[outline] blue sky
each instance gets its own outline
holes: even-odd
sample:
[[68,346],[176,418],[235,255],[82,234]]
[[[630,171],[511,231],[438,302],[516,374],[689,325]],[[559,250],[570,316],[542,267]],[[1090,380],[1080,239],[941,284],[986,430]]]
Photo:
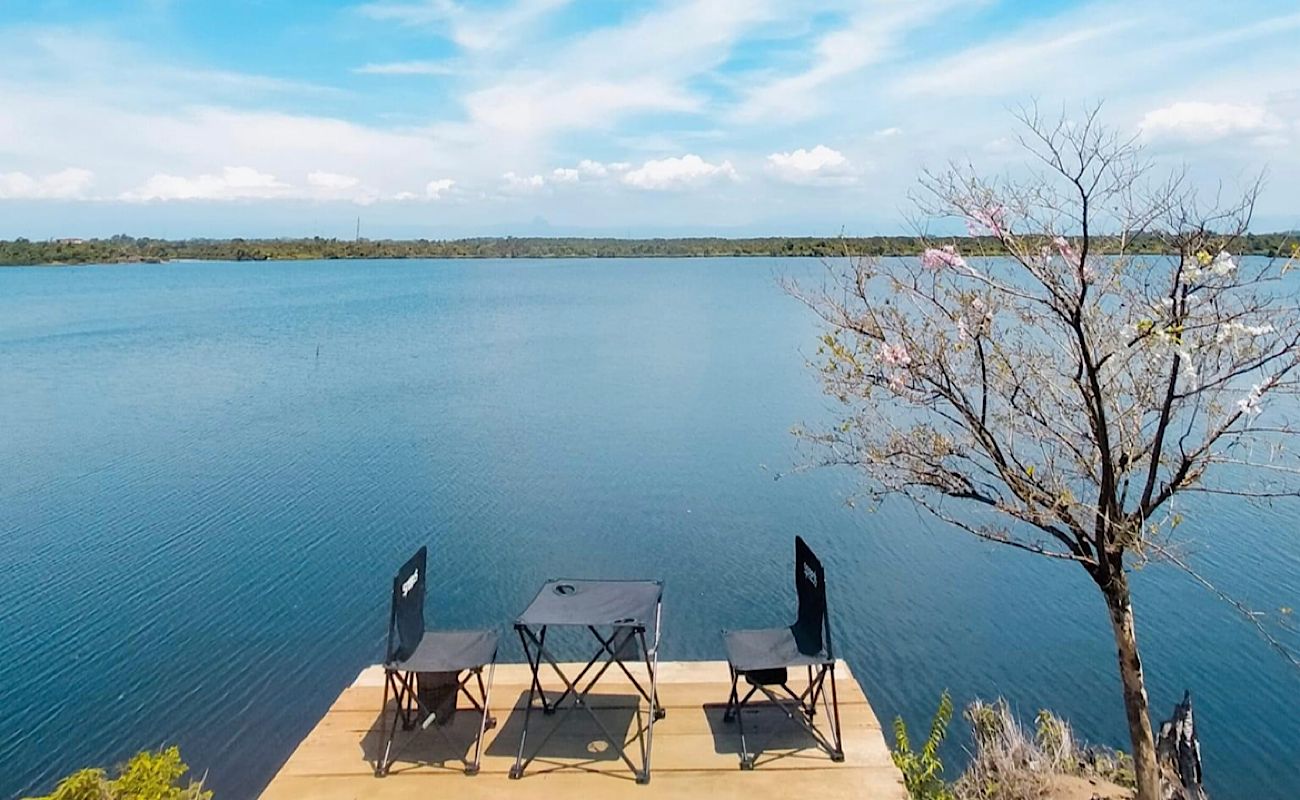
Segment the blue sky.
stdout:
[[1156,162],[1187,167],[1206,188],[1237,185],[1268,169],[1256,229],[1300,227],[1300,7],[1292,2],[1182,0],[1076,2],[969,0],[626,0],[354,0],[197,2],[193,0],[0,0],[0,236],[351,235],[358,216],[370,236],[779,234],[908,233],[909,195],[919,171],[958,160],[998,174],[1023,169],[1011,110],[1033,98],[1053,109],[1104,100],[1107,122],[1141,139]]

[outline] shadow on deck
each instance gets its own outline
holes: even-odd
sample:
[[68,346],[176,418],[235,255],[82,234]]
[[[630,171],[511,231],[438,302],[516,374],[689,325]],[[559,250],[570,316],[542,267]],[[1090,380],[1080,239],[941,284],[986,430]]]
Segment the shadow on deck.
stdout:
[[[391,720],[391,709],[382,714],[383,672],[374,666],[362,672],[294,752],[262,795],[265,800],[299,798],[407,798],[421,796],[551,798],[621,797],[638,798],[667,797],[759,800],[797,796],[867,800],[904,800],[901,777],[891,762],[879,722],[845,664],[837,666],[846,761],[834,764],[809,736],[776,709],[757,703],[746,712],[745,727],[751,750],[759,751],[754,771],[739,770],[740,743],[735,724],[722,721],[729,686],[728,669],[724,662],[669,662],[660,664],[659,693],[668,715],[654,726],[652,783],[640,787],[601,730],[583,711],[546,717],[534,711],[529,733],[529,751],[538,753],[522,779],[512,782],[507,776],[518,748],[529,676],[526,664],[498,665],[490,709],[498,724],[486,734],[481,773],[466,777],[464,763],[471,758],[480,717],[463,707],[443,730],[398,731],[389,776],[376,779],[373,768],[383,746],[383,724]],[[635,751],[648,719],[630,685],[609,678],[590,699],[603,725]],[[533,749],[556,725],[560,726],[539,751]]]

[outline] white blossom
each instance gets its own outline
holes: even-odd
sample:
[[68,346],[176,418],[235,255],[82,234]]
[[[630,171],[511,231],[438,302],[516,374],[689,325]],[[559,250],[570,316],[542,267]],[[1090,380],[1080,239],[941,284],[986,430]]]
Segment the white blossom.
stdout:
[[956,321],[958,337],[959,341],[966,342],[971,336],[987,333],[992,322],[993,316],[987,305],[979,295],[969,297]]
[[1222,344],[1227,341],[1235,340],[1241,337],[1259,337],[1274,332],[1273,326],[1269,324],[1255,325],[1250,325],[1235,321],[1229,321],[1221,326],[1216,337],[1216,343]]
[[1237,401],[1237,405],[1241,413],[1251,416],[1258,415],[1262,410],[1261,404],[1262,392],[1260,384],[1255,384],[1247,395]]
[[1198,371],[1192,359],[1192,353],[1189,347],[1183,346],[1176,350],[1177,354],[1180,358],[1180,369],[1184,378],[1191,386],[1196,387],[1198,383]]
[[1227,276],[1235,271],[1237,266],[1231,254],[1226,251],[1220,251],[1214,258],[1209,267],[1209,271],[1215,275],[1221,277]]
[[1198,253],[1196,257],[1183,264],[1182,273],[1185,279],[1190,282],[1198,281],[1207,274],[1219,277],[1225,277],[1236,271],[1237,267],[1236,261],[1231,253],[1224,249],[1211,258],[1206,252]]

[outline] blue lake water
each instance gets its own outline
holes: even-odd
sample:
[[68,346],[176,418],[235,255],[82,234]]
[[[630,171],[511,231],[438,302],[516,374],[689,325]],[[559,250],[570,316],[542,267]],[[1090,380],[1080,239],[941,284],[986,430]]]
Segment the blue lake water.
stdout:
[[[505,626],[550,576],[662,577],[666,583],[663,658],[720,659],[719,627],[778,623],[792,614],[791,536],[805,535],[825,561],[839,645],[881,717],[925,725],[944,686],[959,704],[1003,693],[1028,718],[1041,706],[1063,713],[1090,740],[1124,746],[1126,734],[1105,609],[1079,568],[979,543],[931,522],[901,502],[870,510],[847,508],[851,475],[789,472],[803,459],[789,428],[826,419],[830,409],[804,359],[816,349],[813,317],[777,287],[778,276],[817,276],[819,262],[769,259],[226,263],[0,269],[0,798],[49,789],[58,776],[86,764],[111,764],[142,748],[174,742],[222,799],[254,797],[358,669],[380,658],[392,570],[421,543],[431,546],[431,624]],[[1298,796],[1300,784],[1300,677],[1222,603],[1168,568],[1150,567],[1135,577],[1140,631],[1157,716],[1193,689],[1210,787],[1219,800]],[[1198,566],[1257,607],[1300,606],[1300,542],[1293,507],[1220,502],[1186,508]],[[502,658],[522,660],[513,641]]]

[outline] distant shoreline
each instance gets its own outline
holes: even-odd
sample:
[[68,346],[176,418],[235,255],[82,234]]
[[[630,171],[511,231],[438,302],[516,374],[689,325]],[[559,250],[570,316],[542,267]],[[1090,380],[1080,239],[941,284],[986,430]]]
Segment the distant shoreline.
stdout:
[[[71,266],[93,264],[160,263],[179,261],[395,260],[412,259],[488,259],[665,258],[918,256],[926,245],[920,238],[911,236],[843,237],[764,237],[742,238],[697,237],[641,239],[542,237],[507,237],[446,240],[346,240],[318,238],[280,239],[205,239],[169,240],[116,236],[108,239],[0,240],[0,266]],[[1244,255],[1289,255],[1300,240],[1300,231],[1245,235],[1233,252]],[[968,255],[996,249],[991,237],[934,237],[945,242],[954,242]],[[1164,251],[1163,243],[1153,236],[1138,236],[1128,243],[1129,253],[1158,254]],[[1103,252],[1117,250],[1119,238],[1099,237],[1094,240]]]

